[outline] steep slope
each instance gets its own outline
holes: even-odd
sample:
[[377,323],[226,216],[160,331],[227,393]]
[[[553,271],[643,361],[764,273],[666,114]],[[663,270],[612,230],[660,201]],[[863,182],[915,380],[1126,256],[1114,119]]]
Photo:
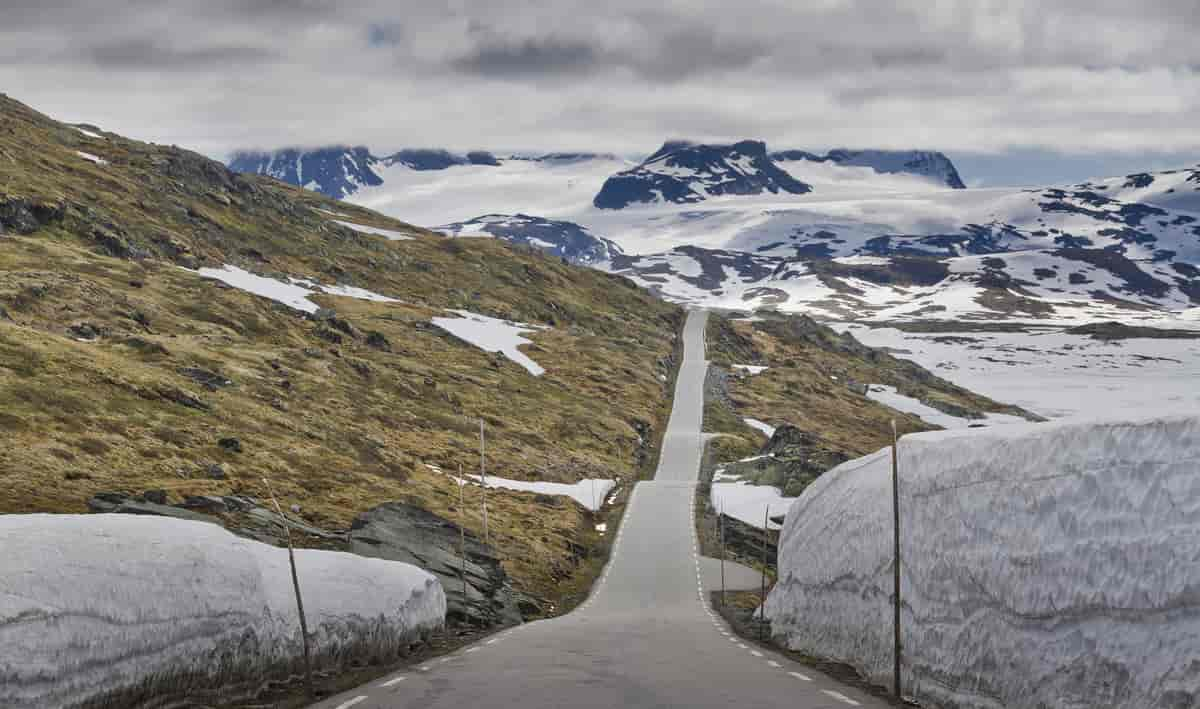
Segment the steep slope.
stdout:
[[[282,503],[307,524],[343,531],[359,513],[391,499],[411,503],[453,519],[463,518],[456,484],[444,472],[478,468],[479,419],[487,425],[488,473],[515,479],[573,482],[586,477],[630,479],[651,451],[664,423],[667,377],[680,310],[615,277],[491,239],[451,239],[264,177],[240,175],[194,153],[58,123],[6,97],[0,99],[0,428],[0,512],[83,512],[96,493],[163,491],[166,502],[235,494],[265,497],[262,476],[271,476]],[[490,491],[490,537],[518,589],[551,602],[568,587],[597,537],[586,511],[566,498]],[[454,309],[530,324],[522,352],[546,371],[542,376],[432,324]],[[466,527],[483,531],[476,499],[466,512]]]

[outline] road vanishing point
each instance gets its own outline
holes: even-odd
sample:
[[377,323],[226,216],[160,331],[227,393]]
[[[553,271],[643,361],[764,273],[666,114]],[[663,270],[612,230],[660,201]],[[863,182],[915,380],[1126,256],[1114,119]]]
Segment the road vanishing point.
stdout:
[[685,323],[683,357],[656,478],[636,484],[606,568],[588,599],[570,614],[524,624],[447,655],[376,680],[316,704],[321,709],[608,709],[655,708],[844,709],[848,706],[883,707],[890,705],[804,666],[739,639],[709,605],[694,525],[694,499],[703,447],[702,427],[707,312],[692,310]]

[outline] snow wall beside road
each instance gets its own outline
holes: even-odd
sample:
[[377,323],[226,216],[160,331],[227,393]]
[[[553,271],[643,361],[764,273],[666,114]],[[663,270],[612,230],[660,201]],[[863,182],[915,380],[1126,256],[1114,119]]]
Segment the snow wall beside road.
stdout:
[[[302,639],[286,550],[238,537],[214,524],[132,515],[31,515],[0,516],[0,707],[48,709],[91,702],[93,706],[132,706],[149,696],[257,686],[265,677],[302,670]],[[332,551],[297,550],[297,564],[308,623],[319,665],[330,666],[350,657],[393,656],[444,621],[445,599],[437,578],[411,565]]]
[[[905,436],[900,443],[904,692],[927,705],[968,709],[1184,708],[1200,704],[1200,417],[1167,417],[1130,422],[1025,424]],[[833,469],[808,488],[788,512],[780,546],[780,580],[766,602],[774,633],[794,649],[847,662],[878,684],[892,685],[892,498],[889,448]]]

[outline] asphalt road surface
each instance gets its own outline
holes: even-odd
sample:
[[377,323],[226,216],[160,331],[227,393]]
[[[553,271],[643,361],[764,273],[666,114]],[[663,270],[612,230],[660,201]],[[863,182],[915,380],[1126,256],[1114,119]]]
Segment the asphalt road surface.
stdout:
[[887,706],[882,702],[810,669],[738,640],[706,603],[694,530],[693,499],[702,450],[701,428],[705,371],[704,346],[706,312],[691,311],[684,330],[684,355],[656,479],[639,483],[633,492],[608,565],[588,600],[572,613],[553,619],[525,624],[449,655],[378,680],[317,704],[322,709],[376,708],[495,709],[620,709],[652,707],[802,709]]

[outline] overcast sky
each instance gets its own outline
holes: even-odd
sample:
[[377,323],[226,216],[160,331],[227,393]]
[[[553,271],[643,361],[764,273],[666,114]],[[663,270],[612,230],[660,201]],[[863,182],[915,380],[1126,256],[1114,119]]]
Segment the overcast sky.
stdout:
[[367,144],[380,154],[400,147],[607,151],[646,155],[668,137],[714,140],[761,138],[774,148],[882,147],[943,149],[955,159],[969,184],[1053,182],[1200,161],[1200,3],[1195,0],[895,0],[655,0],[527,0],[340,2],[321,0],[104,0],[0,0],[0,90],[62,120],[91,122],[131,137],[182,145],[222,159],[233,149],[340,143]]

